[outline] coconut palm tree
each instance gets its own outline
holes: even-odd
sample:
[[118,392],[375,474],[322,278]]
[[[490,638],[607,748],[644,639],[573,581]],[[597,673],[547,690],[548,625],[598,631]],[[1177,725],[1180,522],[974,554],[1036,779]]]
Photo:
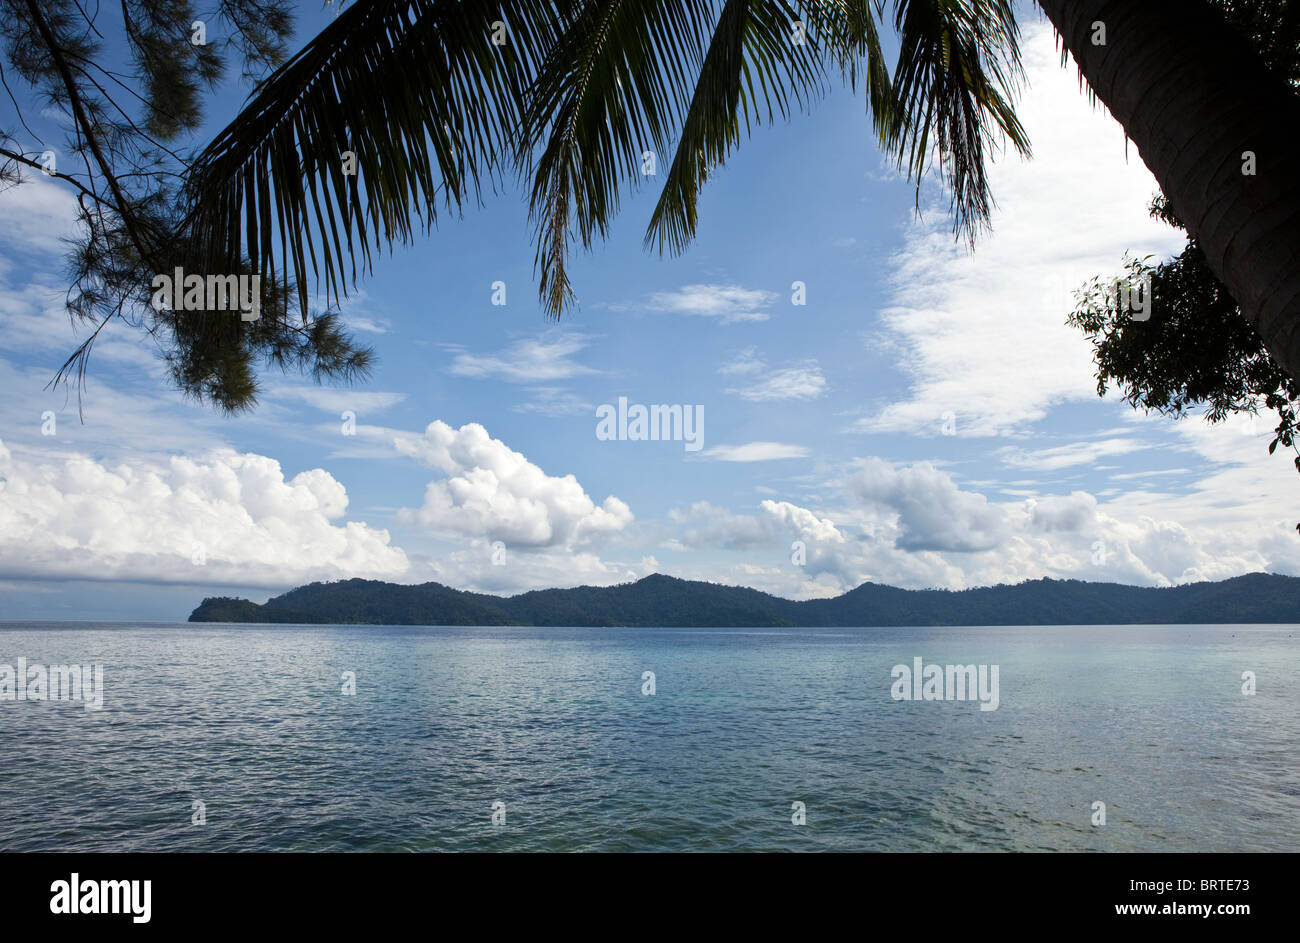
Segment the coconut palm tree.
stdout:
[[[699,188],[753,125],[788,117],[827,90],[834,75],[860,92],[882,143],[918,182],[933,153],[944,153],[956,231],[971,239],[989,219],[991,200],[985,169],[991,151],[1003,141],[1027,154],[1027,140],[1011,104],[1020,69],[1011,0],[896,0],[892,14],[900,48],[892,78],[881,46],[884,0],[520,0],[358,0],[258,88],[248,105],[194,162],[189,179],[186,239],[207,248],[209,270],[220,271],[242,258],[265,277],[295,283],[304,313],[312,279],[336,298],[371,264],[374,247],[410,240],[416,231],[519,174],[530,188],[541,296],[547,311],[557,318],[574,297],[566,266],[574,239],[587,248],[607,231],[623,190],[662,178],[663,185],[645,240],[661,252],[681,253],[695,233]],[[663,176],[642,174],[646,152],[673,156]]]
[[[1288,83],[1269,72],[1244,38],[1226,27],[1218,13],[1204,0],[1038,0],[1090,88],[1122,126],[1155,177],[1174,212],[1205,255],[1207,264],[1227,287],[1277,363],[1295,379],[1300,377],[1300,100]],[[1099,42],[1098,22],[1105,25],[1105,45]]]

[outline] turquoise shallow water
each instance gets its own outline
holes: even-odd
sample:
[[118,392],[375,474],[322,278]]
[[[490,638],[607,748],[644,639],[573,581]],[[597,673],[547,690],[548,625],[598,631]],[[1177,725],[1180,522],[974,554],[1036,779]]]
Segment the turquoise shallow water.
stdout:
[[[1300,626],[1228,626],[826,629],[592,629],[36,624],[0,624],[0,663],[104,664],[105,709],[91,712],[74,703],[0,701],[0,851],[679,850],[938,850],[1276,851],[1300,848]],[[891,667],[920,655],[927,663],[999,665],[999,708],[981,712],[975,702],[906,702],[890,698]],[[1242,695],[1242,671],[1255,672],[1258,693]],[[1093,801],[1106,804],[1106,825],[1091,825]],[[356,695],[342,695],[342,673],[356,672]],[[205,803],[206,825],[192,825],[194,799]],[[795,800],[806,806],[806,825],[790,822]],[[655,672],[656,694],[642,694],[644,671]],[[490,821],[496,801],[505,803],[505,825]]]

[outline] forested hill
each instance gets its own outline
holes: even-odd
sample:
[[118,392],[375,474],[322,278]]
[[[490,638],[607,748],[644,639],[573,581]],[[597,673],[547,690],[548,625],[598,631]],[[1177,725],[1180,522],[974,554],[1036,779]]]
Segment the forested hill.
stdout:
[[506,598],[451,589],[437,583],[403,585],[357,579],[305,585],[260,604],[229,597],[205,598],[189,617],[190,622],[428,625],[486,625],[696,627],[967,625],[1274,623],[1300,623],[1300,578],[1257,573],[1221,581],[1160,588],[1046,579],[959,591],[899,589],[869,582],[836,598],[796,602],[754,590],[656,575],[618,586],[541,590]]

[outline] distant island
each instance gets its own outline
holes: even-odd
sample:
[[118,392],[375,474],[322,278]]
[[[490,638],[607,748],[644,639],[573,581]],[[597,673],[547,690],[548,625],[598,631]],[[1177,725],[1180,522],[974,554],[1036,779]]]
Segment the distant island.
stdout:
[[311,583],[257,604],[242,598],[208,597],[190,614],[189,622],[317,624],[645,627],[824,627],[1107,624],[1300,623],[1300,578],[1258,573],[1218,581],[1157,588],[1068,580],[1045,579],[963,590],[906,590],[868,582],[835,598],[793,601],[751,589],[656,575],[616,586],[539,590],[506,597],[456,590],[434,582],[406,585],[359,579]]

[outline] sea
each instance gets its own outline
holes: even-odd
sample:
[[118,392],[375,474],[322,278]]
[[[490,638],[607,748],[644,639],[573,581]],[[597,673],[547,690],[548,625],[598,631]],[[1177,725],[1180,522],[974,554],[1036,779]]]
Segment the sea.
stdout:
[[[224,852],[463,851],[591,851],[1180,852],[1295,851],[1300,837],[1300,625],[1240,625],[836,628],[831,629],[292,626],[186,624],[0,623],[0,677],[6,664],[102,666],[102,707],[75,700],[19,699],[0,688],[0,851]],[[948,665],[985,667],[997,700],[959,689]],[[930,698],[910,674],[918,661],[940,667]]]

